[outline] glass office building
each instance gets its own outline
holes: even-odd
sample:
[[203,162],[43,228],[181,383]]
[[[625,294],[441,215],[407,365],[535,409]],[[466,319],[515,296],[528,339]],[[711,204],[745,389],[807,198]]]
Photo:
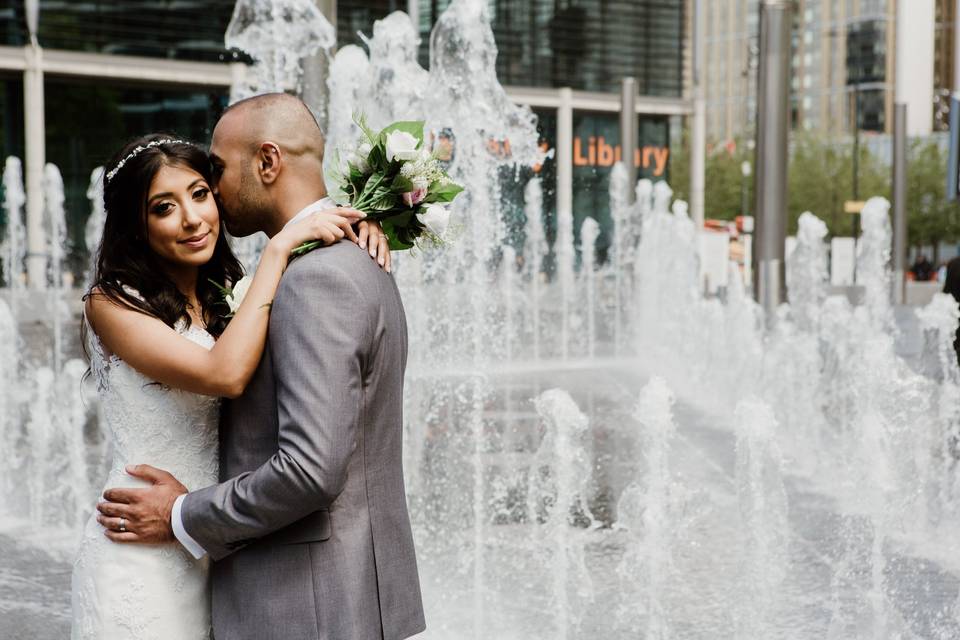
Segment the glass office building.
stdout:
[[[224,37],[236,0],[40,0],[37,39],[42,50],[45,159],[59,166],[65,181],[72,268],[79,276],[88,260],[82,234],[90,207],[86,195],[90,174],[126,139],[147,131],[168,131],[203,142],[228,100],[233,65],[250,62],[242,53],[224,49]],[[548,217],[555,206],[558,191],[571,190],[576,228],[587,214],[598,217],[604,229],[609,219],[607,185],[611,167],[619,155],[619,87],[622,76],[635,76],[641,99],[638,104],[638,164],[640,176],[668,179],[671,139],[678,137],[682,117],[691,111],[685,96],[688,60],[689,0],[490,0],[490,15],[499,50],[498,75],[515,101],[530,105],[540,117],[541,144],[552,149],[564,135],[572,138],[570,157],[553,158],[537,169],[544,182]],[[24,90],[30,40],[23,0],[0,0],[0,153],[24,158],[27,144]],[[339,45],[362,44],[361,33],[370,35],[374,21],[398,9],[413,14],[421,32],[421,63],[428,68],[430,30],[450,0],[317,0],[318,5],[336,26]],[[570,165],[571,184],[557,184],[557,162]],[[601,260],[610,238],[604,233],[597,244]],[[572,130],[558,131],[564,121]]]

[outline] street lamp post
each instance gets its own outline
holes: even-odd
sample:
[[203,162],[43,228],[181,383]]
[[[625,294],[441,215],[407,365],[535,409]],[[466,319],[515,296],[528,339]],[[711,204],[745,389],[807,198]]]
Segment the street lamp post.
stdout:
[[758,98],[758,118],[756,152],[756,211],[755,297],[768,314],[772,314],[784,299],[785,287],[784,261],[786,232],[786,200],[789,111],[788,99],[790,68],[791,0],[764,0],[761,5],[760,22],[760,60]]
[[[853,146],[852,169],[852,181],[853,201],[860,201],[859,176],[860,134],[861,117],[860,114],[860,96],[859,83],[853,86],[854,105],[853,108],[854,113],[853,122]],[[859,237],[859,214],[853,214],[853,238]]]

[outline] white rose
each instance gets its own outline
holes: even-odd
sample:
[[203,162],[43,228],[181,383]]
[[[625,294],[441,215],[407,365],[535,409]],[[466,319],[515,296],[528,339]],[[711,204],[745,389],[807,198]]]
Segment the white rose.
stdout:
[[432,204],[427,206],[425,211],[417,214],[420,222],[433,234],[441,239],[449,223],[450,214],[447,208],[438,204]]
[[231,293],[226,296],[225,300],[229,307],[231,314],[235,314],[239,308],[253,280],[251,276],[244,276],[233,286]]
[[417,139],[412,135],[403,131],[393,131],[387,135],[386,142],[386,155],[388,161],[400,160],[405,161],[414,160],[418,154],[416,147],[418,143]]

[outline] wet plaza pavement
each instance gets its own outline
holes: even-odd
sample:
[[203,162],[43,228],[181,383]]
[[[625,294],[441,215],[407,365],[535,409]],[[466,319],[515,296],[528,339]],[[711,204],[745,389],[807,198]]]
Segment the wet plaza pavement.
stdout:
[[[459,638],[636,638],[658,631],[663,638],[841,638],[848,640],[903,637],[941,640],[960,637],[960,579],[932,557],[923,558],[892,538],[875,545],[873,521],[861,514],[847,512],[811,478],[791,474],[788,461],[782,480],[788,504],[785,545],[760,556],[751,549],[738,492],[737,447],[732,425],[705,413],[682,399],[674,405],[676,432],[669,442],[667,497],[658,536],[625,527],[624,496],[633,485],[650,500],[647,454],[633,407],[647,380],[633,365],[622,363],[490,373],[482,410],[483,440],[474,457],[458,463],[470,491],[472,461],[482,460],[481,526],[457,512],[457,506],[439,493],[462,489],[443,455],[443,439],[429,434],[430,443],[411,453],[422,463],[407,474],[429,629],[423,637],[447,640]],[[66,638],[69,633],[70,544],[68,535],[39,535],[8,523],[0,532],[0,638],[40,640]],[[552,530],[518,497],[517,478],[529,478],[530,469],[541,463],[544,429],[532,400],[549,388],[565,389],[589,420],[589,457],[593,476],[585,479],[586,506],[597,525],[588,529],[576,520]],[[775,579],[776,593],[759,593],[755,582]],[[411,391],[431,380],[411,372]],[[771,567],[754,574],[758,561]]]

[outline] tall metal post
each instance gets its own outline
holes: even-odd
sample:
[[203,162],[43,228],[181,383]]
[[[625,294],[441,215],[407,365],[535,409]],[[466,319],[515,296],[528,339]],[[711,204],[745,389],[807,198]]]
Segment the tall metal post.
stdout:
[[690,203],[691,215],[698,231],[703,228],[705,213],[704,193],[705,189],[706,118],[706,104],[702,73],[705,53],[704,40],[704,12],[702,0],[695,0],[693,18],[693,113],[691,127],[690,173]]
[[[859,85],[854,85],[854,106],[853,129],[852,176],[852,183],[853,201],[860,201],[859,176],[860,142],[861,113],[860,108],[860,92]],[[852,235],[855,238],[859,237],[859,214],[856,213],[852,215],[853,224]]]
[[636,199],[637,166],[635,160],[638,132],[636,106],[636,80],[632,77],[625,77],[622,81],[620,125],[621,137],[622,160],[626,169],[628,190],[626,196],[628,204],[633,204]]
[[784,300],[785,288],[784,262],[786,231],[786,185],[787,181],[789,109],[788,100],[791,48],[791,0],[762,0],[760,19],[760,61],[758,85],[758,119],[756,153],[756,199],[755,294],[758,301],[769,314]]
[[893,245],[892,266],[893,270],[892,297],[894,304],[904,304],[904,276],[906,268],[906,238],[907,234],[906,213],[906,159],[907,147],[906,143],[907,109],[907,104],[897,103],[895,107],[894,117],[892,194],[893,198]]

